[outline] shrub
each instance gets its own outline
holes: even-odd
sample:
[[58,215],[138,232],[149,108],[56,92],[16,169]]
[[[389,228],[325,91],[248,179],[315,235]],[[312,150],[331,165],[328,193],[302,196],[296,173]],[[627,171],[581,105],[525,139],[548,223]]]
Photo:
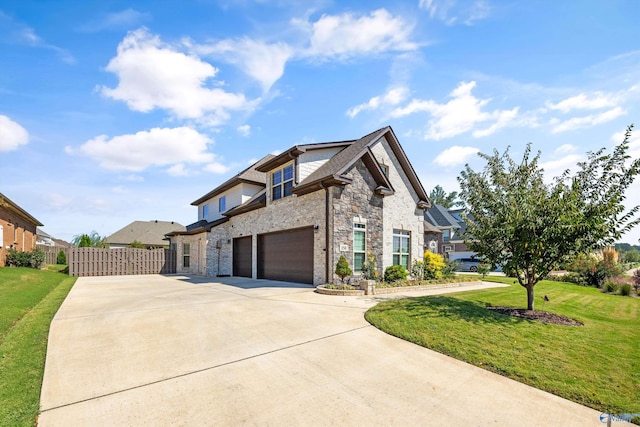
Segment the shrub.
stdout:
[[631,285],[627,283],[623,283],[619,288],[619,291],[620,295],[625,296],[630,296],[631,294]]
[[430,279],[437,279],[442,277],[442,270],[444,269],[445,265],[444,259],[438,254],[433,253],[429,251],[425,251],[423,258],[424,260],[424,271],[423,278],[427,280]]
[[344,283],[344,278],[351,275],[352,271],[348,264],[348,262],[345,256],[341,255],[336,265],[335,274],[339,276],[342,282]]
[[605,273],[596,269],[592,271],[588,271],[583,274],[586,286],[590,286],[600,288],[602,287],[607,277]]
[[133,240],[129,245],[130,248],[134,248],[145,249],[146,247],[143,243],[137,240]]
[[576,284],[582,286],[586,286],[586,283],[584,277],[578,273],[574,272],[568,272],[561,275],[549,275],[546,279],[561,282],[566,282]]
[[401,265],[393,265],[385,268],[384,279],[387,282],[394,282],[398,280],[403,280],[407,278],[408,274],[407,270]]
[[636,292],[636,294],[640,295],[640,269],[636,269],[638,270],[635,270],[634,274],[631,279],[633,286]]
[[363,279],[368,280],[379,280],[380,277],[377,266],[377,261],[375,255],[370,252],[368,252],[365,260],[362,266],[362,275]]
[[425,265],[423,261],[419,260],[415,260],[412,262],[411,269],[411,275],[414,279],[419,280],[423,280],[425,275]]
[[487,276],[487,275],[491,270],[490,265],[486,263],[480,263],[477,268],[477,272],[482,275],[483,278]]
[[443,278],[451,278],[455,277],[455,270],[456,266],[460,263],[457,261],[453,261],[445,258],[444,262],[444,266],[442,269],[442,274]]
[[43,251],[39,249],[35,249],[29,252],[19,251],[13,249],[9,249],[6,258],[6,265],[9,266],[23,267],[38,268],[42,265],[45,259],[45,255]]
[[602,288],[603,291],[609,293],[615,293],[618,288],[618,286],[615,282],[608,280],[604,283],[604,284]]
[[66,255],[64,251],[62,250],[60,250],[57,255],[56,262],[57,264],[61,265],[65,265],[67,264]]

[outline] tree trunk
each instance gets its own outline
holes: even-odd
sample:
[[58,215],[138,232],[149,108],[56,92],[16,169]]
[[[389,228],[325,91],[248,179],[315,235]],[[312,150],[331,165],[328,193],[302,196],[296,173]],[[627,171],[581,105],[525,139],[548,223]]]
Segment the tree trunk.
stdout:
[[527,293],[527,309],[530,310],[534,310],[534,290],[533,286],[529,285],[527,287],[526,285]]

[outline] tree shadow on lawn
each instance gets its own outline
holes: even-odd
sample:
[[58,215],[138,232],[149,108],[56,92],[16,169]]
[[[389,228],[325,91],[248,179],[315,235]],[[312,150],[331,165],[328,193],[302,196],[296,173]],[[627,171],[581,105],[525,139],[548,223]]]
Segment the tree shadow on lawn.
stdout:
[[[425,297],[413,298],[402,305],[402,309],[406,312],[408,317],[419,317],[446,318],[452,320],[461,320],[472,323],[479,324],[493,323],[496,324],[517,324],[530,321],[524,319],[500,314],[488,309],[491,305],[485,302],[477,301],[467,301],[445,296],[429,296]],[[399,309],[397,307],[389,309]]]

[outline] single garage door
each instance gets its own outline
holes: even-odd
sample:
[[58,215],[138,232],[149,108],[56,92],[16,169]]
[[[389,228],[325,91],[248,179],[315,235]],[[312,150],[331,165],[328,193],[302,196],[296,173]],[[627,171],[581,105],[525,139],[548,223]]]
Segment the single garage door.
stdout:
[[258,238],[258,278],[313,284],[313,240],[314,236],[313,227],[259,235]]
[[246,237],[234,238],[233,241],[233,276],[252,277],[252,236],[244,236]]

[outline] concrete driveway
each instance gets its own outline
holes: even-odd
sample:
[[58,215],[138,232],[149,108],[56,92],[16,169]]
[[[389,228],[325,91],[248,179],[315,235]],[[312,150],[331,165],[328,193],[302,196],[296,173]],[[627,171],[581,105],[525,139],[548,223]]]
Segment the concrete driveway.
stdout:
[[576,426],[601,425],[598,412],[390,336],[367,324],[362,313],[381,300],[373,297],[338,297],[315,294],[310,286],[234,278],[213,281],[205,278],[154,275],[89,278],[80,278],[52,322],[41,400],[40,426],[116,426],[323,425],[371,425],[534,426],[549,425]]

